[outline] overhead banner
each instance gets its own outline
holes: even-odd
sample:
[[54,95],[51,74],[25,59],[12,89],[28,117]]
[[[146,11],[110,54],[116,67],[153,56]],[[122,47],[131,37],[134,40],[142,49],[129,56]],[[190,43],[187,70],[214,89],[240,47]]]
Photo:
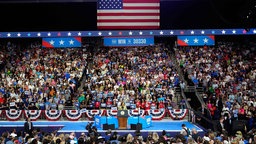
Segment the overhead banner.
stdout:
[[66,48],[77,47],[81,47],[81,37],[59,37],[57,38],[43,38],[42,41],[42,47],[47,48]]
[[211,46],[215,45],[215,39],[214,35],[205,36],[207,35],[203,36],[177,36],[177,45],[180,46]]
[[154,45],[154,37],[104,37],[104,46],[115,46],[119,47],[122,46],[120,47],[127,46],[145,46]]

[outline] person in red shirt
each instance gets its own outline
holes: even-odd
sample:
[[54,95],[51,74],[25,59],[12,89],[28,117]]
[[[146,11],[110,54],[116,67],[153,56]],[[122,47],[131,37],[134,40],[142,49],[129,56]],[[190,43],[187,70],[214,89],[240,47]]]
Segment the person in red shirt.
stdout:
[[96,101],[94,104],[95,109],[99,109],[101,104],[99,101]]
[[2,94],[0,94],[0,104],[4,104],[5,100]]
[[141,106],[140,108],[143,109],[145,109],[145,105],[146,105],[145,99],[142,99]]
[[153,108],[157,109],[157,104],[156,100],[152,100],[150,107],[151,108],[155,107]]
[[110,97],[108,97],[106,102],[106,106],[109,107],[111,107],[113,103]]
[[165,109],[165,105],[163,101],[159,101],[158,105],[158,109]]
[[136,108],[141,108],[141,102],[137,97],[136,101],[135,105],[136,103]]
[[145,110],[150,110],[151,106],[150,108],[151,104],[150,101],[146,100],[145,103],[144,111]]

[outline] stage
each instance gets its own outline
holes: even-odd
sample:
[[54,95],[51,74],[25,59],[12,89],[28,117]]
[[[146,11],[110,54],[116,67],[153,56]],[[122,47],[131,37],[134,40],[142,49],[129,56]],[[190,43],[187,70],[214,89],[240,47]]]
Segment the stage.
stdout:
[[[86,133],[87,131],[85,128],[88,123],[93,121],[34,121],[33,123],[35,128],[39,128],[42,130],[40,131],[48,132],[57,131],[57,133],[68,133],[75,132],[78,137],[82,131]],[[181,129],[182,129],[181,126],[183,123],[187,125],[187,127],[191,129],[194,128],[198,131],[200,135],[203,135],[205,131],[200,127],[194,124],[184,120],[185,121],[177,121],[171,120],[165,119],[167,120],[156,121],[152,121],[152,125],[150,127],[142,129],[141,131],[142,135],[146,135],[149,132],[158,132],[160,135],[163,130],[164,130],[172,136],[176,136],[175,135],[180,133]],[[1,128],[0,132],[9,131],[13,129],[15,129],[18,131],[23,131],[24,127],[24,121],[0,121],[0,128]],[[123,130],[117,129],[113,129],[115,130],[111,130],[117,132],[121,135],[135,132],[135,130],[127,129],[121,129]],[[106,130],[103,130],[103,128],[98,128],[98,132],[99,132],[104,136]]]

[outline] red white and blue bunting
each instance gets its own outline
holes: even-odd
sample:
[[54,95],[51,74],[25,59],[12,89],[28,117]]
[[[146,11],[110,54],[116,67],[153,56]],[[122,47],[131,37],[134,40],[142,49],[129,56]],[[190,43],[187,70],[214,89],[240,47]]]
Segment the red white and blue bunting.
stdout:
[[22,112],[24,111],[20,110],[10,109],[12,110],[7,110],[5,111],[6,117],[7,119],[11,121],[15,121],[19,119],[20,119],[21,115],[22,117]]
[[68,120],[72,121],[76,121],[80,119],[82,115],[83,114],[79,111],[81,110],[65,110],[64,113]]
[[30,119],[33,121],[37,120],[41,115],[42,111],[43,110],[25,110],[24,114],[25,118],[29,118],[27,117],[30,116]]
[[52,121],[56,121],[60,119],[61,117],[62,111],[60,110],[45,110],[45,113],[44,113],[47,120]]
[[165,111],[158,109],[154,109],[156,110],[147,110],[147,114],[151,115],[153,121],[154,120],[161,120],[165,117],[166,113]]
[[144,116],[145,112],[146,111],[142,109],[140,110],[134,109],[132,110],[128,110],[128,115],[131,116]]
[[97,115],[102,116],[104,110],[88,110],[85,112],[87,116],[90,120],[93,120],[94,116]]
[[169,110],[168,112],[170,116],[172,119],[176,118],[177,115],[180,120],[184,119],[188,112],[188,109],[171,109],[173,110]]
[[109,116],[117,116],[118,110],[107,109],[106,111],[106,115]]
[[[84,109],[80,110],[16,110],[14,109],[10,110],[0,110],[0,115],[5,116],[7,120],[14,121],[18,120],[22,118],[27,118],[29,114],[31,119],[31,120],[35,121],[39,119],[44,119],[44,118],[50,121],[55,121],[59,120],[62,116],[65,116],[68,120],[72,121],[76,121],[80,119],[83,115],[84,112],[86,117],[87,118],[92,121],[95,115],[104,116],[117,116],[117,110],[113,110],[109,109],[105,110],[88,110]],[[165,114],[169,114],[172,119],[176,118],[176,116],[181,120],[185,118],[188,113],[188,109],[174,109],[168,110],[158,109],[150,110],[146,110],[140,109],[142,110],[133,109],[135,110],[128,110],[128,115],[131,116],[140,116],[151,115],[153,121],[154,120],[161,120],[167,115]],[[23,115],[24,112],[24,117]]]

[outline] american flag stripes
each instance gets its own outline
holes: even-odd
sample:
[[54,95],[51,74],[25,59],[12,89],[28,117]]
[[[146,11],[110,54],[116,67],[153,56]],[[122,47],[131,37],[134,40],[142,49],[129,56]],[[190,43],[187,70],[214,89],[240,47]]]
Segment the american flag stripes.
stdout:
[[159,29],[160,27],[160,0],[98,0],[97,9],[97,28],[100,29]]

